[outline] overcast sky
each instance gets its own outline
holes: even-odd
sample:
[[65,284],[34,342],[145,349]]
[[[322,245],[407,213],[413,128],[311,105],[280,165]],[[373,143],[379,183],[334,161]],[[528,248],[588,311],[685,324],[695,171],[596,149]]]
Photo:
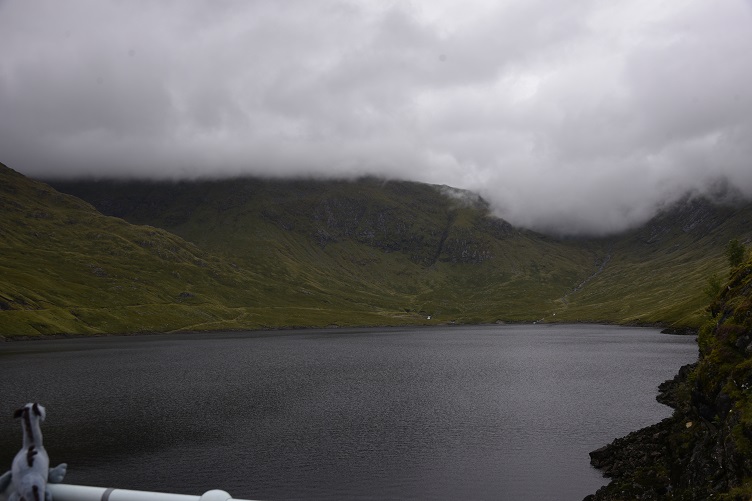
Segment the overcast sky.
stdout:
[[448,185],[480,192],[509,222],[536,228],[594,232],[615,231],[643,221],[661,204],[689,191],[708,192],[723,179],[752,197],[752,0],[564,0],[351,0],[0,0],[0,162],[32,177],[96,175],[184,178],[246,174],[351,176],[369,174]]

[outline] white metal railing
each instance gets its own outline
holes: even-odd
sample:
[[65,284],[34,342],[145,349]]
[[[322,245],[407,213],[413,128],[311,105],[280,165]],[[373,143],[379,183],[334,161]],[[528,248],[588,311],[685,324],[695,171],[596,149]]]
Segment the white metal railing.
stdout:
[[75,485],[47,483],[47,489],[52,495],[54,501],[250,501],[246,500],[233,499],[227,492],[219,490],[211,490],[200,496],[185,495],[166,493],[119,489]]

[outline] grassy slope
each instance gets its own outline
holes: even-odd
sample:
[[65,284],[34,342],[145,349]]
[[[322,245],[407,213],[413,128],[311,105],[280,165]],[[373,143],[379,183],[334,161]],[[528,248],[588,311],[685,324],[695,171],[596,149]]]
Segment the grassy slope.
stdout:
[[467,204],[443,193],[437,187],[412,183],[385,183],[375,180],[352,182],[233,180],[235,181],[173,184],[134,183],[80,183],[59,186],[133,222],[161,226],[214,253],[221,254],[279,282],[291,283],[316,295],[328,295],[330,300],[356,303],[361,307],[387,310],[390,315],[432,317],[432,322],[480,322],[539,319],[551,311],[555,300],[594,271],[598,245],[565,243],[516,228],[490,216],[480,200]]
[[703,205],[663,215],[643,229],[609,239],[557,239],[514,228],[489,214],[484,201],[437,186],[366,179],[355,182],[302,180],[278,181],[251,179],[173,183],[113,182],[55,183],[60,190],[80,196],[105,213],[128,220],[106,217],[89,205],[1,166],[0,335],[64,332],[113,332],[154,330],[248,328],[294,326],[418,324],[540,320],[662,323],[695,326],[700,322],[707,278],[723,268],[722,248],[730,237],[750,238],[749,207],[736,211]]
[[[88,204],[74,197],[62,194],[41,183],[30,180],[0,165],[0,335],[8,336],[62,333],[85,333],[276,327],[295,325],[328,325],[345,304],[328,301],[328,291],[318,295],[307,294],[299,284],[290,280],[274,281],[277,269],[262,275],[263,267],[233,263],[161,229],[133,225],[117,218],[104,216]],[[363,310],[357,316],[362,323],[382,323],[379,316]]]
[[[703,321],[707,278],[724,270],[723,247],[730,238],[750,239],[752,207],[725,208],[691,200],[658,216],[645,227],[616,237],[601,239],[557,239],[514,228],[490,216],[483,202],[463,194],[464,203],[436,186],[368,179],[356,182],[334,181],[281,181],[240,179],[187,183],[99,182],[60,183],[56,186],[92,202],[105,212],[119,215],[130,221],[164,227],[203,248],[242,264],[275,283],[289,283],[283,295],[296,291],[327,299],[352,324],[359,324],[358,313],[369,308],[388,318],[432,316],[432,322],[552,321],[590,321],[632,323],[662,323],[678,327],[696,327]],[[355,317],[346,314],[355,307]]]
[[33,335],[41,333],[164,330],[208,323],[218,314],[224,314],[237,286],[248,282],[247,278],[208,256],[206,252],[163,230],[150,227],[136,227],[122,220],[103,216],[91,206],[73,197],[61,194],[41,183],[31,181],[0,165],[0,335]]
[[684,203],[679,211],[673,209],[660,214],[646,226],[609,240],[608,248],[611,259],[603,271],[579,292],[568,298],[573,304],[562,313],[562,318],[572,319],[585,317],[594,320],[627,323],[669,323],[676,327],[699,327],[707,317],[706,306],[709,298],[706,292],[709,278],[715,275],[722,276],[727,270],[727,261],[724,255],[724,247],[732,237],[748,241],[752,236],[752,206],[730,207],[716,206],[704,201],[696,200]]

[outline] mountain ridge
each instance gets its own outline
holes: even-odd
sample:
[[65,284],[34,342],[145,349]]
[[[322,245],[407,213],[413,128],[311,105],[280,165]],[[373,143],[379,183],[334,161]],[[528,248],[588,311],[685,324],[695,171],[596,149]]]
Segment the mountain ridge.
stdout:
[[[5,251],[0,266],[11,271],[1,289],[13,316],[0,309],[0,334],[8,336],[79,332],[88,333],[300,327],[553,321],[664,325],[677,329],[696,328],[705,317],[703,289],[709,277],[724,270],[723,247],[730,238],[750,239],[750,205],[724,208],[696,198],[686,200],[684,210],[666,210],[647,225],[613,237],[554,237],[515,227],[493,215],[487,203],[477,195],[446,187],[372,178],[357,180],[282,180],[247,178],[205,181],[157,182],[135,181],[34,181],[2,166],[3,203],[16,211],[4,211],[0,226]],[[76,277],[63,274],[51,256],[44,257],[28,233],[57,234],[57,240],[42,240],[52,253],[75,255]],[[56,290],[46,302],[57,312],[39,325],[39,302],[27,308],[7,300],[13,289],[22,295]],[[101,286],[132,289],[128,306],[148,309],[148,322],[123,310],[115,295],[96,296]],[[88,293],[65,298],[66,279]],[[151,272],[137,279],[121,271],[140,267]],[[99,311],[78,322],[71,311]],[[189,261],[169,262],[170,253],[193,256]],[[79,224],[64,224],[76,218],[83,206],[89,211]],[[32,277],[33,290],[19,291],[26,277]],[[118,248],[116,242],[140,248],[138,254]],[[96,245],[96,233],[106,236],[110,246]],[[117,317],[116,321],[96,323],[96,316]],[[30,196],[35,190],[50,194],[44,197]],[[49,219],[33,217],[47,212]],[[10,316],[29,319],[7,321]],[[172,290],[168,296],[156,289]]]
[[[62,189],[79,195],[107,212],[107,204],[121,204],[119,215],[131,221],[163,227],[205,248],[237,256],[248,252],[242,244],[262,241],[272,249],[279,249],[277,243],[293,236],[298,246],[314,244],[326,255],[340,262],[347,257],[335,254],[345,246],[348,254],[363,246],[387,255],[401,253],[419,267],[411,270],[414,275],[429,275],[440,267],[447,282],[475,281],[472,296],[505,296],[519,294],[519,289],[527,289],[523,302],[509,304],[518,308],[526,304],[535,313],[525,317],[507,313],[501,321],[551,319],[554,313],[574,322],[583,319],[629,323],[683,322],[675,312],[662,319],[659,315],[640,315],[635,307],[632,318],[619,317],[613,311],[592,315],[593,307],[624,310],[623,297],[640,295],[634,287],[630,289],[619,276],[632,271],[636,276],[628,282],[645,284],[644,303],[654,302],[647,292],[678,273],[688,273],[695,285],[702,289],[705,279],[724,268],[723,247],[730,238],[749,238],[750,203],[742,207],[718,206],[703,198],[689,197],[657,214],[648,224],[616,236],[602,237],[555,237],[516,227],[494,216],[483,199],[463,193],[459,198],[451,188],[371,178],[355,181],[333,180],[281,180],[242,178],[229,180],[159,183],[138,181],[56,184]],[[680,290],[681,301],[691,301],[695,314],[683,324],[697,324],[706,300],[702,294],[691,294],[686,287]],[[685,269],[674,261],[699,260],[697,269]],[[442,307],[422,308],[426,313],[437,313],[449,301],[445,298]],[[229,218],[237,223],[229,232],[221,230]],[[625,294],[616,296],[606,290],[617,285]],[[136,203],[118,198],[124,193],[140,202]],[[209,220],[214,227],[208,234],[203,226]],[[255,228],[256,237],[248,238],[248,228]],[[392,286],[405,286],[393,275]],[[360,271],[345,264],[355,278]],[[298,255],[297,262],[316,268]],[[269,256],[250,255],[268,262]],[[534,296],[546,297],[536,305]],[[589,290],[576,289],[584,282]],[[187,201],[202,201],[189,207]],[[486,322],[501,318],[485,317]]]

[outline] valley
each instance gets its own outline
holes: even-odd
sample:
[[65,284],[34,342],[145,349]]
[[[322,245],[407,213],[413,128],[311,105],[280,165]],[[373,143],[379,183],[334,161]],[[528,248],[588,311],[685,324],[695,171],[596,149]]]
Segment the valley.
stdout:
[[93,180],[39,182],[3,166],[0,231],[3,237],[0,336],[341,326],[422,325],[545,321],[660,325],[679,330],[697,328],[706,317],[708,279],[728,272],[724,249],[730,238],[751,239],[751,204],[717,205],[705,199],[689,197],[679,205],[666,208],[644,226],[621,234],[603,237],[551,236],[516,227],[493,215],[491,208],[479,196],[443,186],[368,178],[350,181],[305,179],[283,180],[249,178],[174,182]]

